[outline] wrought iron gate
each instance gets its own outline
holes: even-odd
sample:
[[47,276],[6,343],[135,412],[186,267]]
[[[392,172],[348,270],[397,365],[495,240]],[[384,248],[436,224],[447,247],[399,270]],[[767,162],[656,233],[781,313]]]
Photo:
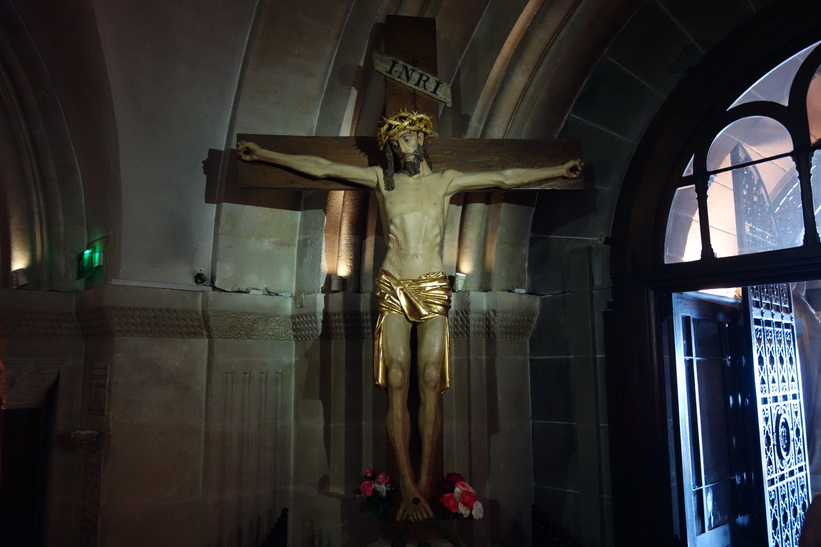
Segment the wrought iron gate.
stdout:
[[674,400],[670,416],[678,425],[678,447],[670,447],[679,455],[671,458],[671,469],[675,469],[673,489],[677,517],[674,534],[687,544],[702,547],[761,545],[765,536],[769,547],[797,547],[804,516],[811,499],[801,378],[792,297],[789,284],[746,287],[743,300],[690,293],[673,294],[670,328],[674,366],[671,371],[669,394]]
[[745,292],[752,339],[752,353],[757,386],[757,402],[765,499],[768,521],[769,547],[797,547],[805,512],[811,499],[810,494],[804,414],[801,396],[801,381],[791,294],[788,284],[749,286]]

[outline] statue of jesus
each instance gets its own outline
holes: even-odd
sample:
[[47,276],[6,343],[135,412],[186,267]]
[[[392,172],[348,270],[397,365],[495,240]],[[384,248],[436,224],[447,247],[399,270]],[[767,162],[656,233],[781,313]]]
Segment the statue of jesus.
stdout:
[[[552,167],[466,173],[450,169],[433,172],[424,141],[435,132],[431,119],[426,115],[413,112],[401,112],[382,120],[378,134],[379,147],[386,151],[386,166],[361,167],[332,162],[321,157],[285,154],[263,149],[251,142],[240,141],[237,145],[238,158],[247,161],[263,161],[291,169],[313,177],[335,179],[363,186],[375,191],[388,249],[375,284],[379,315],[374,333],[374,382],[388,391],[387,430],[396,458],[401,496],[397,519],[419,522],[433,516],[429,498],[435,486],[434,459],[442,432],[441,394],[450,386],[448,314],[452,289],[445,274],[442,256],[442,243],[449,201],[456,192],[484,189],[490,187],[510,188],[538,181],[561,177],[574,178],[579,176],[583,164],[577,159]],[[422,444],[418,475],[414,473],[409,452],[410,419],[407,403],[411,357],[411,330],[417,328],[417,369],[420,403],[418,422]]]

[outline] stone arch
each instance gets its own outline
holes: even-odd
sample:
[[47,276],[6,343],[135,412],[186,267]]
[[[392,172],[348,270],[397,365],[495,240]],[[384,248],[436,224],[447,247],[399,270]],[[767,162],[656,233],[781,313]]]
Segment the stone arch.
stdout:
[[76,264],[70,259],[85,248],[85,215],[80,172],[60,103],[47,70],[23,22],[15,10],[5,2],[0,5],[0,115],[0,157],[2,161],[2,191],[0,251],[0,285],[9,287],[11,270],[25,267],[31,288],[50,290],[73,290],[77,288],[74,271]]
[[[671,478],[666,460],[668,447],[662,361],[657,351],[663,335],[657,328],[659,298],[665,291],[771,282],[788,274],[800,277],[821,274],[819,260],[801,253],[762,257],[736,257],[727,261],[710,261],[681,265],[664,265],[662,257],[667,214],[672,196],[670,182],[683,172],[701,135],[704,120],[719,119],[734,100],[768,69],[821,37],[819,5],[799,1],[788,6],[775,2],[730,33],[681,79],[646,125],[623,178],[614,215],[610,274],[613,281],[611,319],[613,340],[619,340],[618,347],[609,347],[610,415],[614,519],[617,544],[629,537],[634,543],[663,544],[672,538]],[[649,512],[660,516],[652,525],[636,530],[632,516]]]

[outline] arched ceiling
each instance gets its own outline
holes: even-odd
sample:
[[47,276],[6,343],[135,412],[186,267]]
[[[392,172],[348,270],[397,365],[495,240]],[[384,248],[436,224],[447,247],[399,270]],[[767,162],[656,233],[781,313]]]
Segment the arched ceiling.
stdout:
[[[387,16],[393,15],[436,19],[437,76],[453,88],[453,106],[440,106],[438,132],[441,137],[555,139],[586,79],[606,49],[644,0],[591,1],[497,0],[418,2],[362,0],[320,1],[292,6],[270,1],[259,4],[248,40],[235,106],[233,133],[313,136],[372,135],[386,108],[384,77],[374,70],[371,59],[374,51],[384,51]],[[469,279],[470,290],[527,286],[527,252],[534,195],[522,196],[512,209],[500,201],[480,206],[471,214],[458,203],[449,215],[449,225],[473,251],[459,246],[454,263],[446,261],[446,271],[456,268],[455,262],[486,265]],[[324,235],[300,223],[295,265],[297,289],[310,292],[322,284],[325,269],[332,273],[345,251],[334,247],[338,236],[328,230],[337,224],[339,211],[328,209]],[[221,228],[214,252],[222,258],[228,254],[233,221]],[[375,266],[367,261],[351,271],[355,280],[362,274],[361,288],[369,287],[368,274]],[[267,217],[279,226],[294,226],[295,216],[278,210]],[[257,281],[248,278],[232,279],[217,273],[217,283],[242,287]],[[372,241],[364,224],[347,225],[342,230]],[[501,230],[490,220],[506,213],[517,219],[505,222]],[[246,213],[226,207],[222,212],[238,218]],[[284,239],[278,243],[285,248],[293,245]],[[321,254],[315,241],[325,241]],[[262,262],[251,269],[260,270],[266,266]]]
[[[217,207],[231,200],[207,188],[201,165],[210,151],[229,152],[238,133],[309,135],[371,135],[384,110],[384,81],[371,67],[371,52],[382,49],[387,15],[435,18],[437,26],[438,75],[453,86],[454,106],[441,108],[439,134],[444,137],[565,138],[581,140],[586,162],[598,170],[594,191],[536,216],[550,221],[537,234],[596,238],[610,229],[610,214],[626,165],[649,120],[684,72],[729,32],[771,0],[730,0],[719,5],[707,0],[316,0],[310,3],[267,0],[81,1],[73,8],[58,0],[0,0],[16,12],[51,80],[63,119],[48,119],[54,127],[62,123],[71,143],[63,152],[75,164],[82,181],[60,189],[82,197],[73,207],[86,211],[65,211],[66,222],[86,228],[86,242],[106,240],[112,279],[190,285],[193,271],[209,271],[226,258],[238,268],[251,269],[241,261],[257,251],[231,251],[234,236],[247,243],[247,210]],[[316,239],[297,215],[279,209],[262,227],[278,223],[292,227],[291,239]],[[86,245],[64,245],[60,248],[70,255]],[[259,245],[270,252],[275,246],[259,237]],[[261,286],[278,285],[278,280],[262,280]],[[526,227],[514,239],[527,240]],[[292,272],[295,266],[287,261],[282,268]],[[297,242],[278,242],[292,250]]]
[[[565,0],[548,2],[544,0],[446,0],[432,1],[323,0],[296,5],[273,1],[261,4],[253,31],[237,120],[237,129],[251,133],[280,133],[329,135],[370,134],[384,109],[384,79],[371,68],[371,52],[383,49],[385,16],[392,15],[435,18],[437,30],[438,76],[454,88],[454,106],[442,108],[440,134],[453,137],[532,138],[554,136],[589,72],[642,0]],[[542,113],[537,119],[532,116],[533,111]]]

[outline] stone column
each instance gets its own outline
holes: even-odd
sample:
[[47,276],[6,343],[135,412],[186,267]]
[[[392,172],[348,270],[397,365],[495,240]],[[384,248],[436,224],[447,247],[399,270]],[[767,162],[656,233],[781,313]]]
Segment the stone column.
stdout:
[[204,476],[203,525],[207,545],[260,545],[274,525],[282,510],[290,506],[293,444],[294,346],[291,316],[292,300],[288,297],[212,292],[205,294],[203,312],[209,337]]
[[82,540],[84,544],[114,546],[126,545],[201,545],[200,528],[205,425],[205,400],[207,345],[201,311],[201,293],[195,292],[109,285],[80,293],[77,298],[78,317],[86,340],[84,411],[82,422],[87,428],[104,432],[101,447],[86,454],[83,475],[84,486],[82,494],[83,523]]
[[476,490],[485,507],[485,519],[464,524],[459,530],[467,544],[526,545],[530,534],[530,516],[533,486],[530,405],[529,338],[538,314],[538,296],[504,292],[466,292],[456,293],[450,315],[452,343],[453,386],[444,396],[444,471],[461,473]]

